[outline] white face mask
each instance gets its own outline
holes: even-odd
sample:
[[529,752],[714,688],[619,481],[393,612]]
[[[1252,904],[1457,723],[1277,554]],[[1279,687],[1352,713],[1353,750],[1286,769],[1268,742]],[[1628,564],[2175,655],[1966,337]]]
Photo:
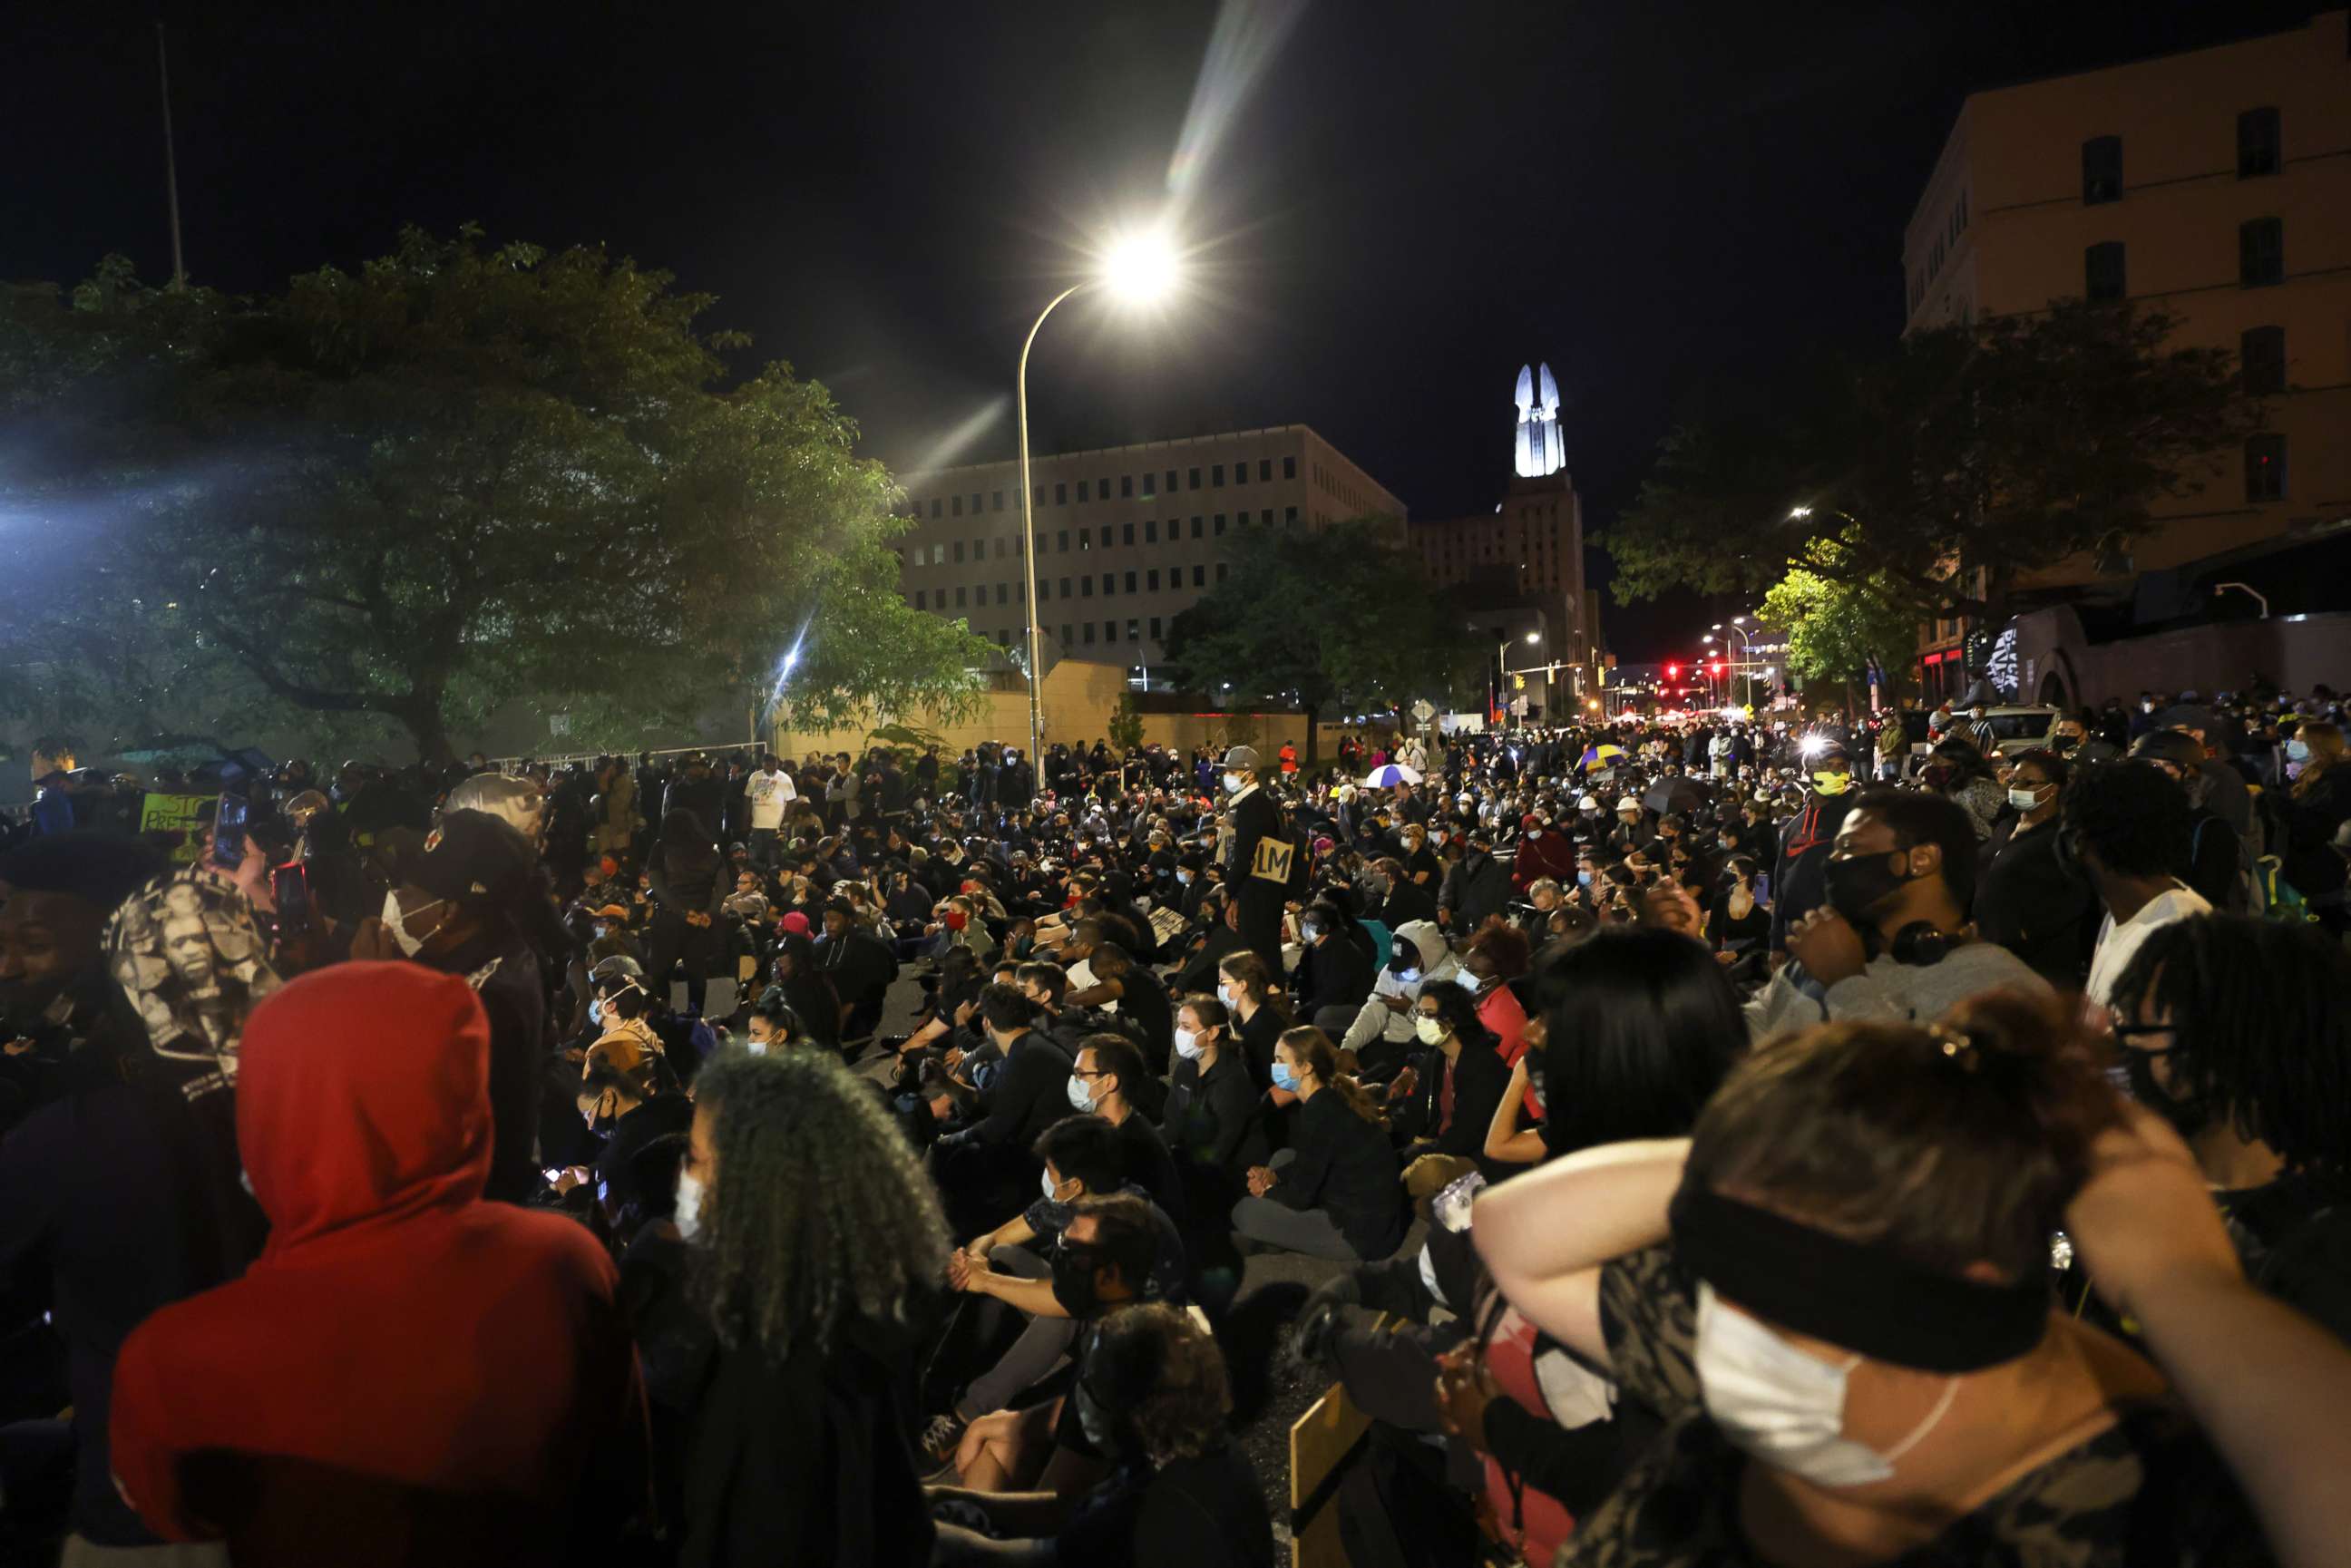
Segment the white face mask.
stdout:
[[1464,968],[1457,971],[1455,977],[1455,983],[1465,991],[1474,995],[1481,989],[1482,980],[1480,977]]
[[1057,1184],[1050,1170],[1040,1173],[1040,1188],[1044,1199],[1050,1202],[1061,1202]]
[[1067,1097],[1073,1109],[1080,1113],[1090,1113],[1095,1108],[1084,1079],[1072,1073],[1067,1083]]
[[1174,1045],[1177,1054],[1186,1060],[1197,1060],[1203,1053],[1205,1049],[1198,1040],[1198,1031],[1178,1028],[1174,1033]]
[[1442,1019],[1424,1014],[1416,1014],[1415,1019],[1415,1030],[1416,1036],[1422,1043],[1433,1046],[1438,1044],[1447,1037],[1447,1031]]
[[705,1194],[704,1183],[692,1170],[682,1170],[677,1179],[674,1211],[674,1219],[683,1239],[691,1242],[696,1238],[702,1228],[702,1210]]
[[1884,1480],[1894,1475],[1896,1461],[1925,1437],[1946,1414],[1957,1393],[1958,1378],[1952,1377],[1936,1406],[1909,1434],[1885,1453],[1842,1436],[1848,1374],[1863,1358],[1857,1354],[1842,1365],[1826,1364],[1789,1344],[1759,1321],[1720,1304],[1709,1284],[1700,1281],[1695,1360],[1706,1411],[1726,1439],[1749,1455],[1823,1488],[1846,1488]]
[[748,1038],[746,1042],[748,1052],[756,1057],[766,1054],[771,1043],[768,1040],[758,1038]]
[[1218,988],[1218,997],[1229,1009],[1238,1009],[1241,1000],[1240,988],[1228,984],[1220,984]]
[[603,1020],[603,1009],[601,998],[592,998],[588,1009],[590,1021],[593,1024],[601,1027]]
[[2032,789],[2020,788],[2012,788],[2008,790],[2008,800],[2011,806],[2021,811],[2030,811],[2036,809],[2040,803],[2037,792]]
[[[424,939],[409,935],[405,928],[403,913],[395,890],[388,890],[381,918],[385,927],[404,956],[413,958],[422,949]],[[420,907],[419,913],[437,907],[447,900],[437,900]]]
[[1239,773],[1228,771],[1223,777],[1224,787],[1228,793],[1238,793],[1243,786],[1244,779]]

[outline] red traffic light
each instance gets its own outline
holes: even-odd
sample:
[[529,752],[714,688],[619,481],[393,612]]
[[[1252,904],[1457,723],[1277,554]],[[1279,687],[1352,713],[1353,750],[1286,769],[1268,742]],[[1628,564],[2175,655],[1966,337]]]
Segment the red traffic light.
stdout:
[[1678,665],[1669,662],[1666,667],[1666,674],[1668,680],[1677,679],[1678,672]]

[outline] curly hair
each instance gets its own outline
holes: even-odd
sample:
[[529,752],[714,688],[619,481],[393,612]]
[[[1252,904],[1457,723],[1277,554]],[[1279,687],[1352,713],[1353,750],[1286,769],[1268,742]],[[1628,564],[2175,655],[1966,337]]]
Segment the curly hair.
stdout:
[[2116,981],[2111,999],[2119,1009],[2168,1018],[2176,1044],[2167,1061],[2171,1094],[2230,1120],[2240,1136],[2267,1145],[2290,1168],[2341,1172],[2351,1151],[2351,1029],[2342,1001],[2351,991],[2351,955],[2316,926],[2213,913],[2167,925],[2150,933]]
[[946,1262],[949,1238],[935,1191],[883,1103],[829,1052],[794,1051],[757,1056],[730,1050],[713,1058],[696,1077],[697,1115],[708,1117],[716,1170],[705,1211],[697,1290],[720,1342],[730,1349],[752,1343],[778,1362],[807,1343],[823,1351],[845,1320],[896,1318],[917,1289],[938,1278]]
[[1160,1303],[1122,1309],[1105,1320],[1085,1369],[1091,1384],[1133,1432],[1146,1458],[1155,1468],[1208,1453],[1224,1442],[1231,1405],[1225,1366],[1214,1340],[1181,1311]]

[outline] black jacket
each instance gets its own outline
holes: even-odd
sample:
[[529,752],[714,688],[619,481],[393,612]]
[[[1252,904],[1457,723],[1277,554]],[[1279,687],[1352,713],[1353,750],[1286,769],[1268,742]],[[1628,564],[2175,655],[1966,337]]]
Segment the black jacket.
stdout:
[[1237,895],[1253,901],[1287,901],[1290,884],[1251,876],[1260,843],[1270,839],[1278,843],[1286,841],[1280,809],[1261,787],[1250,792],[1232,809],[1234,834],[1231,856],[1226,866],[1225,881]]
[[1328,939],[1304,952],[1299,967],[1300,1018],[1311,1021],[1322,1007],[1339,1007],[1359,1010],[1374,984],[1371,957],[1355,945],[1345,932],[1333,932]]
[[1447,873],[1438,897],[1439,908],[1451,910],[1454,919],[1452,929],[1464,934],[1473,931],[1489,916],[1502,913],[1511,892],[1507,873],[1489,852],[1469,851]]
[[2079,989],[2085,981],[2104,911],[2094,891],[2080,873],[2066,865],[2056,851],[2057,831],[2055,823],[2018,833],[2016,818],[2010,818],[1998,826],[1983,849],[1971,915],[1981,936],[2011,951],[2061,990]]
[[1383,1129],[1355,1114],[1336,1090],[1325,1089],[1300,1104],[1289,1137],[1293,1161],[1266,1195],[1293,1210],[1322,1209],[1361,1257],[1368,1260],[1384,1259],[1402,1244],[1409,1221],[1396,1157]]
[[1803,807],[1782,832],[1771,876],[1772,910],[1771,946],[1774,950],[1784,949],[1788,925],[1822,904],[1825,898],[1824,870],[1835,836],[1853,801],[1852,790],[1841,795],[1824,796],[1808,790]]
[[1170,1150],[1180,1156],[1239,1178],[1251,1166],[1265,1164],[1270,1151],[1259,1118],[1262,1101],[1238,1043],[1228,1039],[1219,1049],[1215,1062],[1204,1076],[1195,1061],[1179,1059],[1173,1072],[1162,1133]]
[[1050,1038],[1031,1030],[1014,1039],[1008,1051],[1006,1064],[988,1102],[987,1114],[964,1135],[968,1141],[983,1145],[1009,1146],[1025,1152],[1047,1128],[1071,1113],[1067,1087],[1073,1067],[1072,1058]]
[[1450,1125],[1440,1128],[1442,1111],[1440,1096],[1447,1064],[1440,1049],[1427,1049],[1413,1061],[1419,1081],[1401,1120],[1413,1136],[1434,1139],[1434,1152],[1479,1159],[1483,1168],[1482,1150],[1494,1115],[1510,1081],[1510,1070],[1489,1043],[1465,1041],[1453,1066],[1454,1110]]
[[1434,921],[1437,918],[1436,904],[1430,891],[1407,881],[1395,883],[1375,917],[1393,933],[1409,921]]

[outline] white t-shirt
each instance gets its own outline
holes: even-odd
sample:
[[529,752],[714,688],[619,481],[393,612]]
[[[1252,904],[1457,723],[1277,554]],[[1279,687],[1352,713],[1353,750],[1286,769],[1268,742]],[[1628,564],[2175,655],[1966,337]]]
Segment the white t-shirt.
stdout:
[[785,809],[797,796],[796,788],[789,774],[780,769],[771,776],[763,769],[753,771],[747,779],[746,791],[751,809],[751,827],[755,830],[776,830],[781,827]]
[[2176,883],[2173,888],[2151,900],[2128,920],[2117,925],[2110,913],[2103,921],[2085,986],[2088,1000],[2101,1007],[2110,1005],[2112,989],[2150,933],[2161,926],[2210,912],[2210,904],[2187,885]]

